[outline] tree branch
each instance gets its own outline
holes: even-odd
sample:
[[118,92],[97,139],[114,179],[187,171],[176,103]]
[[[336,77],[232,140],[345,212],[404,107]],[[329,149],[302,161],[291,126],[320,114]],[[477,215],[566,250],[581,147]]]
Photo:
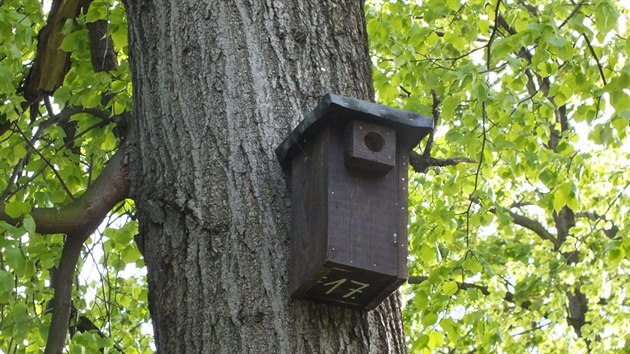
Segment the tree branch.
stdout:
[[[506,211],[512,219],[514,223],[527,229],[533,232],[538,235],[542,239],[551,241],[554,245],[555,248],[559,247],[556,237],[552,234],[538,221],[516,213],[506,209]],[[489,211],[495,214],[498,212],[494,208]]]
[[[491,293],[487,286],[480,285],[472,283],[462,282],[456,282],[459,290],[476,289],[480,291],[484,296],[489,296]],[[527,300],[519,303],[518,304],[514,298],[516,296],[510,292],[506,292],[502,300],[515,304],[524,309],[528,309],[531,305],[531,301]],[[430,278],[427,276],[408,276],[408,284],[420,284],[423,282],[428,280]]]
[[565,26],[568,22],[580,9],[586,2],[587,1],[581,1],[581,2],[577,4],[577,5],[569,15],[558,27],[559,29]]
[[75,270],[82,249],[83,243],[90,234],[84,235],[69,235],[64,243],[59,267],[54,280],[53,287],[55,292],[52,302],[52,319],[50,324],[47,342],[44,354],[61,354],[63,350],[71,311],[72,280]]
[[[81,196],[65,206],[58,208],[35,208],[30,212],[36,224],[36,232],[44,234],[54,234],[58,233],[70,235],[82,235],[87,232],[91,233],[95,230],[113,206],[126,198],[129,192],[127,146],[123,145],[109,161],[99,176],[94,182]],[[0,203],[0,219],[16,226],[21,223],[22,218],[12,218],[5,213],[5,203]]]
[[431,92],[432,98],[432,108],[433,128],[430,133],[424,150],[422,155],[426,158],[430,158],[431,154],[431,150],[433,145],[435,134],[436,129],[438,125],[440,114],[439,106],[441,102],[439,98],[437,97],[437,93],[432,88]]
[[434,158],[429,156],[421,155],[413,151],[412,150],[409,157],[411,166],[416,172],[421,173],[425,173],[429,167],[440,167],[453,166],[462,163],[476,163],[476,161],[466,157],[447,158],[443,159]]
[[596,62],[600,75],[601,78],[605,86],[607,83],[603,70],[603,68],[596,53],[593,48],[590,41],[586,35],[585,33],[581,33],[582,37],[584,38],[587,45],[591,54],[594,58]]
[[[110,160],[99,176],[83,195],[66,206],[58,209],[52,208],[39,208],[32,210],[31,214],[36,223],[36,230],[41,233],[67,233],[64,244],[59,267],[54,278],[53,286],[55,293],[52,303],[53,312],[45,350],[45,354],[62,354],[68,328],[71,309],[72,282],[76,266],[81,253],[83,244],[96,229],[113,206],[126,198],[129,191],[127,146],[123,145]],[[4,210],[4,205],[0,207],[0,220],[7,216]],[[19,223],[19,219],[7,218],[6,222]]]
[[528,229],[538,235],[542,239],[551,241],[555,246],[557,241],[553,235],[538,221],[513,212],[508,210],[508,212],[514,223],[518,225]]

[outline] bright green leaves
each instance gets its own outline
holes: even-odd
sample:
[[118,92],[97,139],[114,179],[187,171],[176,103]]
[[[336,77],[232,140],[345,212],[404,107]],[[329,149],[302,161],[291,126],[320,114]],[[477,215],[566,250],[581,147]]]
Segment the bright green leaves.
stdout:
[[574,210],[579,210],[580,206],[578,202],[578,193],[577,186],[573,182],[569,181],[565,181],[560,183],[553,194],[553,209],[558,213],[565,205]]
[[474,257],[470,257],[466,259],[465,259],[463,263],[462,264],[463,269],[468,272],[472,275],[475,275],[482,272],[483,268],[480,262],[478,262]]
[[5,66],[4,63],[0,62],[0,91],[5,92],[10,92],[15,89],[13,79],[14,81],[14,76],[10,69]]
[[67,52],[73,52],[78,51],[82,49],[87,48],[88,42],[88,33],[86,29],[77,30],[72,32],[65,35],[60,48],[61,49]]
[[[627,256],[630,252],[623,240],[630,232],[624,218],[630,203],[627,184],[630,157],[627,153],[630,113],[630,76],[628,35],[619,31],[620,15],[628,23],[628,13],[618,10],[619,4],[609,0],[578,4],[535,0],[501,5],[495,15],[496,2],[471,1],[423,2],[380,2],[368,9],[368,27],[378,101],[439,118],[430,156],[441,160],[466,158],[468,162],[430,168],[424,174],[410,176],[410,274],[427,280],[408,287],[405,319],[413,352],[426,352],[471,349],[486,352],[503,351],[572,352],[584,347],[583,340],[575,340],[574,328],[566,326],[566,292],[580,284],[592,304],[598,302],[604,288],[627,286],[618,283],[630,271]],[[624,298],[618,293],[604,296],[616,306],[601,306],[591,311],[604,311],[619,331],[623,322],[616,309]],[[608,337],[597,343],[610,352],[621,348],[624,341]],[[592,320],[592,331],[582,333],[601,333],[601,325]],[[555,333],[566,333],[565,340],[550,342]],[[488,42],[496,25],[493,43]]]
[[[20,90],[32,65],[37,48],[36,36],[45,23],[42,2],[35,0],[5,0],[0,8],[0,154],[0,193],[5,199],[1,201],[4,211],[9,217],[22,220],[16,227],[0,221],[0,348],[8,352],[40,352],[44,346],[50,317],[45,311],[52,296],[50,270],[58,266],[64,235],[40,235],[36,233],[37,226],[31,214],[37,208],[52,208],[66,205],[81,194],[99,175],[104,165],[119,146],[121,136],[114,131],[113,115],[123,115],[114,119],[121,120],[131,107],[131,85],[127,56],[127,28],[124,8],[120,2],[93,1],[87,12],[65,21],[62,31],[64,37],[59,49],[71,54],[70,70],[65,77],[63,85],[44,101],[37,102],[30,107],[24,105],[24,93]],[[73,305],[78,315],[84,315],[117,340],[115,345],[127,352],[148,352],[150,337],[137,326],[148,321],[145,281],[138,269],[143,265],[140,254],[132,239],[138,227],[126,217],[134,208],[127,202],[112,213],[112,220],[116,219],[116,226],[107,232],[111,239],[98,234],[89,241],[80,262],[86,272],[77,276]],[[88,23],[106,19],[119,66],[107,72],[92,68]],[[113,351],[114,340],[87,333],[77,333],[67,347],[72,352]],[[125,268],[139,274],[130,278],[122,273]],[[104,290],[114,295],[93,295]],[[90,111],[79,114],[68,114],[82,109]],[[109,247],[109,254],[102,252]]]
[[104,348],[108,348],[114,346],[111,338],[105,338],[101,337],[98,333],[90,332],[86,332],[82,333],[78,333],[72,337],[72,340],[70,344],[69,353],[71,354],[75,354],[94,353],[98,352]]
[[12,270],[19,275],[23,273],[26,262],[26,258],[21,248],[16,248],[12,247],[4,249],[4,259]]
[[[594,3],[591,9],[595,18],[594,24],[598,31],[602,36],[617,27],[618,21],[619,13],[615,6],[611,0],[601,0]],[[603,41],[602,37],[599,41]]]
[[109,2],[105,1],[93,1],[90,5],[87,13],[85,17],[86,23],[91,23],[95,22],[99,20],[106,20],[110,17],[109,14]]
[[115,256],[119,257],[119,261],[121,261],[125,264],[135,263],[139,267],[143,266],[142,256],[139,251],[136,244],[133,241],[133,236],[137,234],[137,222],[129,222],[117,229],[111,228],[105,229],[104,235],[109,238],[104,244],[104,251],[110,255],[110,257]]

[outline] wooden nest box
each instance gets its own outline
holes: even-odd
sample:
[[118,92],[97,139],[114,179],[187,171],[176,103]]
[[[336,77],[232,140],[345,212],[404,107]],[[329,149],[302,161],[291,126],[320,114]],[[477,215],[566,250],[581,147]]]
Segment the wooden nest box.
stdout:
[[407,278],[407,239],[408,167],[409,151],[433,129],[433,120],[420,114],[327,93],[316,107],[295,129],[275,151],[284,168],[291,169],[291,200],[292,210],[291,251],[289,263],[289,289],[294,297],[361,309],[373,309],[397,289]]

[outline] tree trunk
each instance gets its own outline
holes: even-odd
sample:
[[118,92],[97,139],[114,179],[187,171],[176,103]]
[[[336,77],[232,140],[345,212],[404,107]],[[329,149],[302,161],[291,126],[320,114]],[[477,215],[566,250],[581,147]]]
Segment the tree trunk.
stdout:
[[376,353],[405,352],[399,302],[394,296],[370,313],[290,299],[287,287],[289,200],[287,177],[274,157],[274,149],[327,91],[369,100],[373,95],[363,4],[359,1],[255,0],[246,1],[136,0],[128,2],[131,65],[134,82],[135,115],[133,124],[132,191],[137,207],[143,249],[148,272],[150,308],[158,351],[165,353]]

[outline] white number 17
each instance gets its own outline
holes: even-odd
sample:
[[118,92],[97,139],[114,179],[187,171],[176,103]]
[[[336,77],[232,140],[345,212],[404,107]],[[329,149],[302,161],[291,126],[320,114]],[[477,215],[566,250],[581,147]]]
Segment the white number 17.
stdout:
[[328,295],[340,286],[348,281],[357,287],[349,289],[349,290],[346,294],[341,297],[348,298],[356,294],[360,293],[366,288],[371,284],[369,284],[343,278],[338,280],[322,284],[325,286],[331,286],[325,294]]

